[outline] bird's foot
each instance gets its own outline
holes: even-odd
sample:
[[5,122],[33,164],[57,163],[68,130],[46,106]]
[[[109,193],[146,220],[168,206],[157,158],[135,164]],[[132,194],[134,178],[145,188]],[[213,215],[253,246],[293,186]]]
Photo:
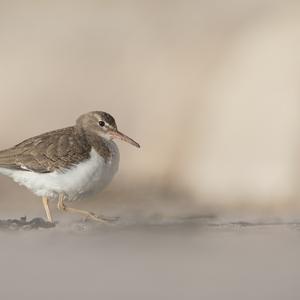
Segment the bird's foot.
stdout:
[[90,220],[96,221],[102,223],[108,224],[112,224],[119,220],[119,217],[112,217],[102,216],[97,215],[94,213],[90,212],[86,212],[85,220],[92,219]]
[[83,215],[85,220],[89,219],[102,223],[106,223],[106,224],[115,222],[120,218],[114,217],[110,217],[98,216],[95,214],[91,212],[75,208],[69,207],[65,205],[63,200],[64,196],[62,195],[60,195],[59,200],[57,204],[58,209],[61,211],[79,214]]
[[119,218],[99,216],[92,212],[87,211],[75,208],[69,207],[63,204],[61,205],[60,205],[59,209],[65,212],[75,213],[76,214],[80,214],[84,216],[84,220],[90,219],[91,220],[105,224],[110,224],[118,220]]

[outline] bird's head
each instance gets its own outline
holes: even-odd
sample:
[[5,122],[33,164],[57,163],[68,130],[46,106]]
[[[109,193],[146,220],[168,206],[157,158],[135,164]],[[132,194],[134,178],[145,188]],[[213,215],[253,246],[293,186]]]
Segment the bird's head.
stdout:
[[76,126],[83,129],[85,132],[100,136],[101,137],[108,140],[117,139],[124,141],[140,149],[140,145],[132,139],[127,136],[119,131],[116,124],[115,119],[109,114],[105,112],[99,111],[94,111],[82,115],[77,119]]

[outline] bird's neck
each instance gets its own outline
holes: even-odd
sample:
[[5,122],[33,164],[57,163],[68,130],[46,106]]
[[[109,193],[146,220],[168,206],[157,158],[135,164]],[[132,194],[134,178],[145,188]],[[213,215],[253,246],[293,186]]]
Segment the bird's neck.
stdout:
[[75,127],[75,132],[78,137],[79,141],[80,139],[81,144],[88,146],[90,152],[91,151],[93,147],[99,155],[105,159],[106,163],[111,157],[112,156],[110,144],[114,142],[108,140],[103,137],[87,132],[81,127]]

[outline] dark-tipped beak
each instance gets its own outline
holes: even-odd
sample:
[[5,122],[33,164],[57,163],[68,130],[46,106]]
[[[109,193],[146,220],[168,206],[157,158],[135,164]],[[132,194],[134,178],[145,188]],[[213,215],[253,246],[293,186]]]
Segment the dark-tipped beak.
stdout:
[[138,148],[140,148],[140,145],[132,139],[127,136],[124,134],[118,131],[113,131],[111,132],[110,133],[110,134],[112,138],[116,138],[126,142]]

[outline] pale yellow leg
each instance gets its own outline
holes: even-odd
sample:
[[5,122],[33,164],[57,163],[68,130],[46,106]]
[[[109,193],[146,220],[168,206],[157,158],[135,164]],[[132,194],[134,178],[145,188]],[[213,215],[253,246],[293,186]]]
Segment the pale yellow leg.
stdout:
[[44,206],[48,221],[52,223],[53,223],[52,217],[51,214],[48,203],[48,199],[47,197],[43,197],[42,200]]
[[67,207],[64,203],[64,195],[62,194],[60,194],[57,206],[60,211],[64,211],[67,212],[80,214],[95,221],[102,222],[100,223],[105,223],[118,220],[116,219],[118,218],[104,218],[96,216],[94,213],[79,209],[75,208]]

